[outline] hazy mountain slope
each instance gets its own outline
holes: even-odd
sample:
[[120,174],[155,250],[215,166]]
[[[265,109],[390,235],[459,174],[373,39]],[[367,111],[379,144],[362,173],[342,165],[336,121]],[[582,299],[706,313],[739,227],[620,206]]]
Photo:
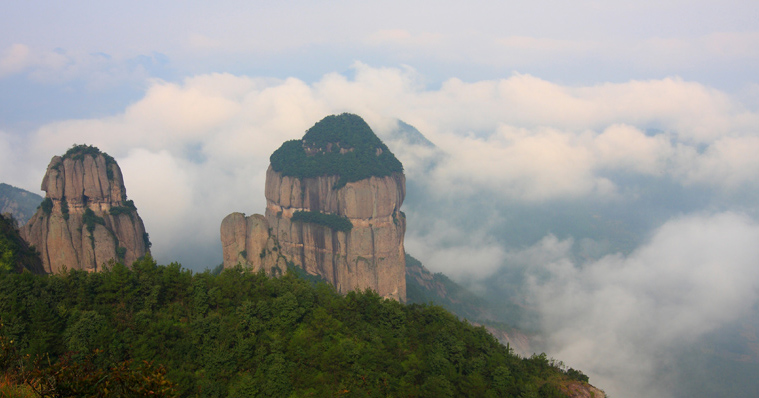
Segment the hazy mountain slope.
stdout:
[[0,214],[10,213],[21,225],[26,223],[34,214],[37,208],[43,200],[41,196],[25,190],[4,183],[0,183]]

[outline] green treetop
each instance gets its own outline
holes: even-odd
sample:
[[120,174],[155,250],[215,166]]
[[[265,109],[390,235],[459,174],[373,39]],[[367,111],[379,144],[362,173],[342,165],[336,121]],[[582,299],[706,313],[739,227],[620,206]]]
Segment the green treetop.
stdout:
[[[116,164],[115,159],[107,153],[103,152],[98,148],[94,146],[85,144],[73,144],[62,157],[62,159],[69,158],[73,160],[81,160],[86,156],[90,156],[94,158],[102,154],[105,159],[107,176],[109,180],[113,180],[113,171],[111,167],[112,164]],[[59,168],[62,163],[58,163],[53,167]]]
[[340,177],[334,188],[338,189],[348,182],[358,181],[373,176],[383,177],[404,171],[402,164],[376,135],[362,118],[354,114],[342,113],[344,114],[327,116],[308,130],[302,140],[287,141],[271,155],[270,159],[273,170],[288,176],[303,178],[310,178],[331,175],[335,175]]

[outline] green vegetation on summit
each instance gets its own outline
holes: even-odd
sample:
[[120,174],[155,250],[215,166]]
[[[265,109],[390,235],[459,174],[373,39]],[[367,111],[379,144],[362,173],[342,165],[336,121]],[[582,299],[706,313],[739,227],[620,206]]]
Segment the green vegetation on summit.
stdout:
[[362,118],[354,114],[342,113],[344,114],[327,116],[308,130],[302,140],[287,141],[271,155],[270,159],[273,170],[287,176],[302,178],[310,178],[333,175],[340,177],[334,188],[339,189],[347,183],[357,181],[374,176],[381,177],[404,171],[401,163],[375,134]]
[[[111,165],[116,164],[115,159],[95,146],[83,144],[75,144],[63,155],[62,159],[81,160],[86,156],[96,157],[102,154],[106,162],[106,172],[109,180],[113,180],[113,173]],[[61,163],[57,163],[54,167],[59,170]]]
[[95,146],[83,144],[75,144],[70,148],[69,148],[62,158],[64,159],[69,158],[73,160],[78,160],[82,159],[87,155],[94,157],[102,154],[109,163],[116,162],[112,157]]

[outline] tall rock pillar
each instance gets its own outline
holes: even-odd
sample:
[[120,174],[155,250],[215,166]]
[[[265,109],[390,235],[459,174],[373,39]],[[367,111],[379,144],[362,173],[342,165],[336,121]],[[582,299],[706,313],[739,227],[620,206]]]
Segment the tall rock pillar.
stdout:
[[54,273],[63,268],[95,271],[112,260],[129,265],[149,252],[150,242],[143,223],[132,201],[128,200],[120,168],[113,158],[92,146],[80,145],[71,148],[65,155],[52,158],[42,182],[41,189],[46,192],[46,196],[36,213],[21,231],[25,240],[40,252],[45,272]]
[[[406,301],[404,239],[406,220],[400,209],[405,196],[405,179],[402,165],[360,117],[352,114],[327,116],[309,129],[301,140],[286,141],[271,157],[271,165],[267,171],[265,191],[267,202],[265,217],[253,216],[246,218],[240,213],[232,213],[224,219],[221,229],[225,268],[242,263],[254,269],[264,268],[270,273],[281,268],[281,259],[331,283],[341,294],[353,290],[373,289],[383,297]],[[275,240],[270,244],[261,233],[266,229]],[[276,255],[276,260],[265,260],[269,254]],[[251,239],[250,234],[260,237]]]

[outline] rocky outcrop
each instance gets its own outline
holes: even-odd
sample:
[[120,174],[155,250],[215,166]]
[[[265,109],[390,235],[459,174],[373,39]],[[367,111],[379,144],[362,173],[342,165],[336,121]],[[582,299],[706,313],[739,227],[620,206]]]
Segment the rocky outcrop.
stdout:
[[25,240],[36,247],[40,253],[45,271],[53,273],[63,268],[96,271],[111,260],[129,265],[149,251],[150,244],[148,235],[132,201],[128,201],[121,171],[113,158],[91,146],[73,146],[64,156],[56,156],[52,158],[42,182],[41,188],[47,195],[35,214],[21,231]]
[[[369,289],[375,290],[382,296],[405,301],[405,282],[404,237],[406,224],[405,217],[399,210],[405,196],[405,177],[401,174],[384,177],[373,177],[349,183],[337,190],[333,189],[339,177],[333,176],[301,179],[285,176],[269,167],[267,174],[265,195],[267,200],[266,218],[271,226],[285,257],[310,274],[319,275],[334,285],[339,292]],[[349,231],[339,231],[323,225],[291,221],[296,211],[317,212],[346,217],[353,226]]]
[[248,267],[255,272],[262,270],[271,275],[280,275],[286,271],[287,267],[286,260],[279,252],[279,246],[275,237],[271,235],[269,225],[265,217],[257,214],[247,217],[242,213],[232,213],[224,218],[221,225],[221,236],[223,251],[223,261],[225,268],[233,267],[238,264]]
[[287,141],[273,154],[266,178],[265,194],[267,201],[265,216],[256,215],[246,218],[240,213],[229,214],[221,224],[221,237],[226,268],[241,264],[257,269],[282,270],[282,264],[298,267],[333,284],[339,292],[372,289],[384,297],[406,301],[406,287],[404,250],[405,216],[400,210],[405,194],[405,180],[401,164],[361,118],[355,115],[343,114],[327,117],[308,130],[302,140]]
[[570,398],[604,398],[607,396],[604,391],[597,388],[585,382],[574,381],[569,383],[561,389]]

